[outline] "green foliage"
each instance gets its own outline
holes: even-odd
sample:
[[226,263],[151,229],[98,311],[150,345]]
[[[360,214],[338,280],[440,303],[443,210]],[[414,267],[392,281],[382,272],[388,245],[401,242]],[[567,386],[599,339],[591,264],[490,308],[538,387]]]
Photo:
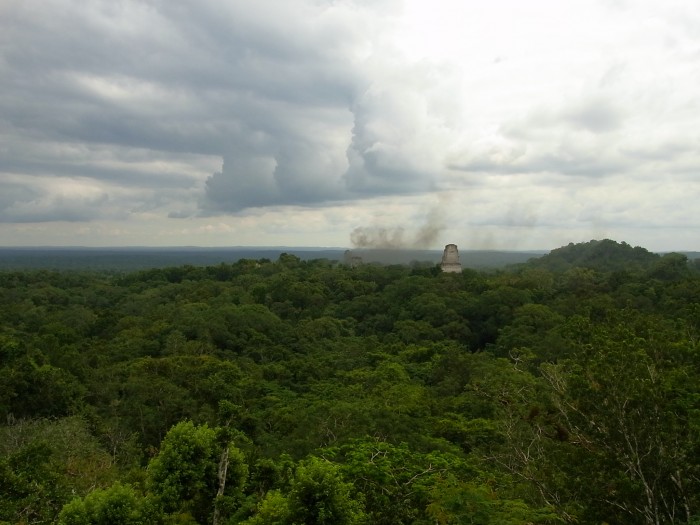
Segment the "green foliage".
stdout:
[[51,460],[51,450],[48,444],[36,442],[23,447],[17,452],[6,457],[0,458],[0,490],[3,496],[0,500],[0,520],[19,520],[28,522],[37,521],[49,521],[61,507],[62,503],[67,499],[66,487],[62,485],[62,478],[52,469]]
[[650,277],[668,281],[679,280],[689,276],[690,270],[687,256],[679,253],[670,253],[665,255],[650,268],[648,273]]
[[159,452],[150,462],[148,468],[150,490],[154,493],[165,511],[169,513],[188,512],[199,518],[205,518],[211,510],[217,487],[217,469],[220,453],[216,431],[206,425],[196,426],[189,420],[175,425],[164,438]]
[[564,521],[551,508],[533,508],[521,500],[502,499],[489,484],[470,482],[460,482],[453,477],[449,477],[436,484],[431,493],[432,502],[427,506],[427,514],[435,524],[444,525],[460,524],[499,525],[546,524],[560,523]]
[[697,415],[700,390],[690,379],[693,373],[686,363],[690,349],[673,328],[634,312],[624,312],[617,318],[601,324],[582,326],[585,331],[573,355],[563,363],[543,367],[543,373],[551,387],[554,404],[571,434],[569,439],[595,452],[586,456],[593,469],[607,482],[589,491],[588,496],[595,499],[588,508],[595,518],[609,521],[630,520],[637,522],[674,523],[691,519],[690,511],[697,503],[699,465],[693,461],[700,438]]
[[46,356],[41,352],[34,350],[16,359],[11,367],[3,367],[4,377],[0,382],[0,416],[15,418],[50,417],[61,417],[79,413],[86,393],[84,387],[73,374],[66,370],[49,364]]
[[222,428],[211,428],[206,424],[197,426],[188,420],[175,425],[166,435],[157,454],[148,465],[148,488],[164,512],[176,516],[191,516],[200,523],[208,520],[213,513],[227,515],[235,511],[242,496],[242,491],[248,476],[248,469],[243,453],[229,442],[230,432]]
[[289,522],[293,524],[318,525],[352,525],[364,522],[364,515],[361,503],[352,497],[352,485],[342,479],[338,467],[324,460],[312,457],[300,464],[295,473],[288,496]]
[[0,520],[17,520],[27,522],[51,522],[63,505],[75,494],[85,495],[91,488],[109,483],[115,474],[110,457],[90,433],[85,420],[75,417],[56,420],[46,420],[16,421],[5,427],[0,427],[0,494]]
[[269,490],[258,505],[253,516],[243,522],[247,525],[349,525],[365,523],[365,516],[361,502],[353,496],[353,487],[343,479],[337,465],[316,457],[312,457],[299,463],[285,493],[277,489]]
[[416,524],[491,523],[695,523],[700,512],[700,276],[682,254],[658,255],[608,240],[567,246],[512,270],[443,275],[434,268],[368,265],[351,268],[324,260],[307,261],[285,254],[276,261],[261,259],[207,267],[184,266],[113,276],[82,272],[0,272],[0,521],[53,523],[62,509],[63,522],[92,523],[104,518],[125,522],[285,524],[320,523]]
[[149,499],[142,497],[130,486],[116,483],[107,489],[96,489],[84,498],[76,499],[65,505],[58,518],[58,525],[155,525],[162,522],[160,514],[155,506]]
[[254,516],[240,523],[246,525],[288,525],[290,522],[290,513],[288,499],[277,490],[270,490],[265,496],[258,506]]
[[570,244],[566,246],[553,250],[547,255],[540,258],[531,260],[529,264],[539,267],[543,267],[556,271],[561,271],[576,267],[583,267],[601,271],[613,271],[625,268],[640,269],[649,268],[661,257],[641,247],[632,247],[624,242],[619,243],[608,239],[603,240],[593,240],[586,243]]
[[395,445],[382,441],[365,438],[331,451],[341,462],[341,470],[346,479],[352,481],[359,495],[364,497],[368,521],[374,524],[405,524],[417,522],[425,518],[424,511],[430,500],[430,493],[436,482],[450,472],[465,475],[465,468],[459,456],[438,452],[422,453],[412,450],[405,444]]

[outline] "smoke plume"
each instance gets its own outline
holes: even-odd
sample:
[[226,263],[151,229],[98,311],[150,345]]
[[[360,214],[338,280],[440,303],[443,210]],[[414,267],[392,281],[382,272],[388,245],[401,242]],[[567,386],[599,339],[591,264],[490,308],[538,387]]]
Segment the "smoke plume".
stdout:
[[440,233],[447,228],[443,217],[442,206],[435,206],[429,211],[423,224],[411,234],[406,232],[405,228],[400,226],[392,228],[380,227],[357,227],[350,233],[350,240],[354,248],[363,249],[387,249],[391,250],[408,249],[429,249],[437,243]]

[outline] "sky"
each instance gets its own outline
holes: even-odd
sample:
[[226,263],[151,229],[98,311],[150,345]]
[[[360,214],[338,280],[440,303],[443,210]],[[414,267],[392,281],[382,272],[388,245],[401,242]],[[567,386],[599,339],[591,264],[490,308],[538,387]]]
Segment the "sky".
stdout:
[[309,0],[0,0],[0,246],[287,246],[440,248],[454,242],[462,249],[551,249],[573,242],[608,238],[657,251],[700,249],[700,2],[689,0]]

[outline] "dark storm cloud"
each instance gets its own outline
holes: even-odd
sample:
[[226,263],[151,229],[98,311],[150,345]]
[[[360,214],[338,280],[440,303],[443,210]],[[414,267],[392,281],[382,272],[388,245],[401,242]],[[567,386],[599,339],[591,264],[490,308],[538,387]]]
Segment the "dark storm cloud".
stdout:
[[[184,153],[220,156],[224,162],[220,172],[211,174],[201,195],[190,195],[205,214],[237,211],[247,207],[286,204],[317,204],[362,196],[424,191],[431,186],[429,173],[412,165],[412,159],[392,144],[390,136],[378,135],[366,125],[381,108],[370,108],[360,100],[370,80],[362,68],[378,31],[371,28],[375,14],[393,3],[289,1],[123,1],[30,0],[3,5],[0,26],[2,48],[0,66],[0,131],[15,138],[17,147],[5,153],[0,170],[57,177],[78,175],[96,180],[148,186],[149,171],[123,173],[94,165],[80,156],[31,160],[31,146],[43,142],[82,143],[151,150],[163,157]],[[181,188],[190,174],[151,178],[153,184]]]

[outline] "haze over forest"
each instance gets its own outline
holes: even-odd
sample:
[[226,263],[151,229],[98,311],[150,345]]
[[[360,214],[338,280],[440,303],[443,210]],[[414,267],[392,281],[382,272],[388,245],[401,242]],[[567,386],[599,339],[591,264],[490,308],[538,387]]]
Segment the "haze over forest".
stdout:
[[568,243],[607,238],[618,239],[656,251],[699,250],[700,152],[700,4],[692,1],[516,0],[475,1],[365,0],[238,0],[126,1],[30,0],[0,3],[0,246],[299,246],[441,248],[452,241],[464,249],[549,250]]

